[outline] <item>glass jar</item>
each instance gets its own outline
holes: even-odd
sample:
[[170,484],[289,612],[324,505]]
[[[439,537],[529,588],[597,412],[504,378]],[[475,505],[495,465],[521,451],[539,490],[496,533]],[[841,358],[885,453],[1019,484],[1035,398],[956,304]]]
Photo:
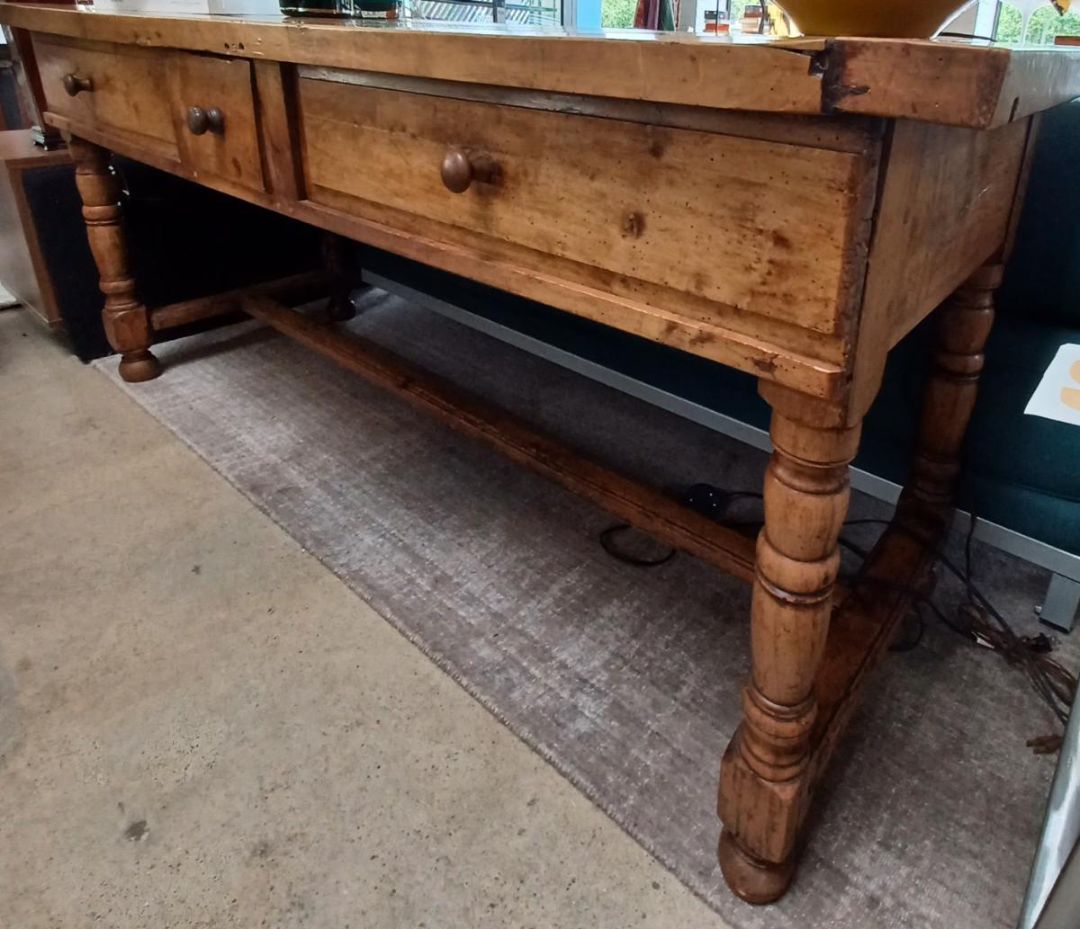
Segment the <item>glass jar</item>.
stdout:
[[761,31],[763,16],[763,9],[761,5],[755,4],[748,4],[744,7],[743,16],[740,23],[741,31],[745,34],[756,34]]

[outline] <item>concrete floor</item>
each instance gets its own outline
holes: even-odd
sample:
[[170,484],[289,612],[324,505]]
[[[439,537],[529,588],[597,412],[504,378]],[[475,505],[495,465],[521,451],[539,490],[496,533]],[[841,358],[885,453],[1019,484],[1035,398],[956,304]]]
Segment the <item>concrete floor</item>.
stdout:
[[721,920],[313,558],[162,427],[92,369],[79,364],[22,311],[3,311],[0,322],[0,926],[12,929],[259,927],[665,927],[723,927]]

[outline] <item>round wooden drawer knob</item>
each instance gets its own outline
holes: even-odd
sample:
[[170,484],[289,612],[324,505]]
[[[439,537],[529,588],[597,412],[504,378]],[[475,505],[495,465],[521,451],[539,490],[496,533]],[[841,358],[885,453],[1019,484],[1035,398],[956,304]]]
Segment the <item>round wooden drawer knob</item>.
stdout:
[[469,152],[461,148],[451,147],[445,153],[441,166],[441,176],[444,186],[453,193],[464,193],[474,181],[490,184],[497,184],[501,177],[501,170],[497,162],[488,156]]
[[73,98],[82,92],[90,92],[94,90],[93,80],[88,77],[80,77],[73,73],[69,73],[64,76],[62,81],[65,92]]
[[218,107],[205,108],[197,106],[191,106],[187,112],[186,123],[190,132],[195,135],[202,135],[209,131],[220,136],[224,131],[224,115]]

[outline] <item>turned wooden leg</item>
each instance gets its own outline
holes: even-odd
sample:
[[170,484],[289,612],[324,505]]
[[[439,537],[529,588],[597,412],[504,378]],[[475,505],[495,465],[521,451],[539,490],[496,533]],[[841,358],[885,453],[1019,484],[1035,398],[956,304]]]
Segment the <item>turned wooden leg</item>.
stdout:
[[110,156],[106,149],[74,136],[69,143],[76,169],[76,181],[83,205],[83,211],[90,247],[100,275],[100,288],[105,297],[103,319],[106,335],[112,347],[121,354],[119,371],[124,381],[135,382],[148,380],[160,375],[160,364],[150,351],[153,336],[148,309],[137,299],[134,280],[130,271],[121,213],[119,183],[110,168]]
[[356,312],[350,298],[353,289],[352,282],[353,276],[348,273],[345,255],[345,241],[339,236],[326,232],[322,238],[322,252],[324,268],[332,275],[332,288],[326,304],[326,314],[329,319],[336,322],[343,322],[353,318]]
[[[839,565],[838,540],[848,505],[848,465],[857,450],[860,427],[851,425],[855,411],[825,406],[767,383],[761,391],[773,406],[772,436],[775,449],[765,481],[765,525],[759,537],[752,607],[752,677],[743,694],[744,719],[726,751],[721,768],[719,811],[723,824],[718,860],[732,891],[751,903],[767,903],[782,895],[792,877],[800,830],[818,777],[842,730],[872,652],[881,653],[890,637],[867,619],[856,598],[849,598],[839,618],[842,641],[849,650],[859,637],[865,641],[853,660],[838,651],[822,680],[831,683],[820,691],[818,675],[832,613],[832,590]],[[905,532],[886,534],[880,566],[908,560],[904,583],[916,584],[916,572],[948,524],[965,432],[972,414],[985,344],[993,321],[993,292],[1001,283],[1002,267],[990,263],[974,273],[939,310],[939,343],[927,389],[913,471],[897,512]],[[886,604],[877,620],[888,624],[903,612]],[[816,725],[818,696],[824,692],[823,719]]]
[[977,396],[978,382],[984,363],[984,348],[993,323],[993,296],[1002,279],[1002,265],[988,263],[971,276],[938,310],[938,343],[925,393],[918,441],[910,476],[899,506],[900,518],[907,526],[920,525],[937,532],[942,531],[952,507],[957,476],[960,470],[962,447]]
[[779,396],[767,395],[773,405],[771,435],[775,449],[765,477],[765,525],[758,537],[756,573],[752,599],[752,676],[743,693],[743,720],[725,754],[721,768],[719,812],[723,825],[718,857],[726,881],[737,895],[752,903],[769,903],[782,895],[793,875],[797,836],[810,798],[810,737],[816,714],[815,683],[825,644],[832,607],[833,588],[840,562],[838,539],[847,512],[849,496],[848,466],[858,447],[860,427],[824,427],[825,418],[804,415],[812,404],[777,405]]

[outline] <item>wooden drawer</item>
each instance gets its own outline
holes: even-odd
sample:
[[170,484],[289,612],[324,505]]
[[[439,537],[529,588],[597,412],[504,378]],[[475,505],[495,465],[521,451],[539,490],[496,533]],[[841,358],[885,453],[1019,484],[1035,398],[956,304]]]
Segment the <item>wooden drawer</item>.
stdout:
[[[159,156],[177,160],[176,129],[168,101],[166,75],[168,55],[131,46],[73,41],[51,36],[34,36],[34,47],[48,110],[77,126],[114,132]],[[65,89],[65,81],[79,81],[74,97]]]
[[[265,189],[261,161],[250,63],[244,59],[228,59],[175,52],[170,62],[169,71],[170,97],[176,119],[181,159],[196,177],[208,175],[248,188],[261,191]],[[189,123],[188,114],[193,106],[207,113],[216,109],[222,121],[206,131],[196,134]]]
[[[513,261],[523,248],[545,255],[544,272],[632,295],[635,280],[647,301],[663,300],[667,309],[679,311],[681,294],[780,320],[831,335],[840,329],[860,281],[848,245],[863,236],[873,174],[864,154],[635,122],[365,86],[339,74],[304,74],[299,81],[302,161],[309,199],[388,224],[409,213],[430,222],[413,226],[419,234],[450,240],[500,260]],[[476,179],[461,193],[449,191],[440,174],[445,157],[463,151],[477,169],[493,163],[499,175],[493,184]],[[678,293],[657,297],[656,285]]]
[[[135,157],[149,153],[171,161],[180,161],[196,178],[208,176],[255,190],[264,190],[250,62],[182,52],[147,51],[137,47],[70,40],[50,37],[35,37],[35,48],[49,112],[64,118],[73,132],[82,133]],[[192,128],[187,119],[192,106],[206,113],[216,109],[220,118]],[[73,96],[66,85],[75,81]]]

